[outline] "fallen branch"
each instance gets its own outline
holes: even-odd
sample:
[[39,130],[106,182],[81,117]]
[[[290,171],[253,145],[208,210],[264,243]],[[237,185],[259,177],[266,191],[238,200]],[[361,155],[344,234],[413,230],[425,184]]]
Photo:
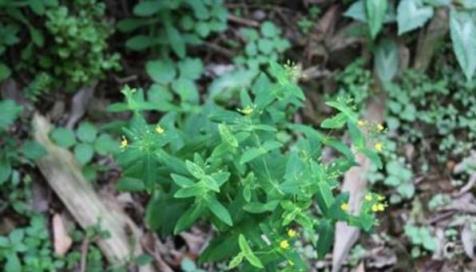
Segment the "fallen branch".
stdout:
[[[50,141],[48,135],[52,125],[42,116],[36,113],[33,118],[34,137],[49,153],[35,162],[49,185],[58,196],[80,226],[85,229],[94,226],[99,226],[100,228],[109,232],[110,237],[106,239],[100,239],[96,242],[111,265],[118,266],[124,265],[133,257],[142,254],[142,249],[139,244],[141,232],[139,229],[125,213],[117,207],[107,206],[100,199],[89,182],[85,179],[72,155],[69,151],[59,147]],[[139,267],[139,272],[150,272],[155,270],[149,265]]]

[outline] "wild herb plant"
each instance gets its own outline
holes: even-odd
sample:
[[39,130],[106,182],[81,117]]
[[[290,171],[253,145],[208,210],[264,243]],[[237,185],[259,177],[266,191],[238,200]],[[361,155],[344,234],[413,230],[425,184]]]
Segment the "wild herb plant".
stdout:
[[[221,104],[209,99],[185,111],[180,108],[171,108],[165,111],[160,119],[151,123],[144,118],[145,110],[158,110],[145,100],[142,90],[124,88],[125,103],[113,105],[112,109],[132,111],[133,115],[130,126],[124,129],[123,150],[117,158],[124,171],[118,186],[125,190],[148,192],[151,197],[145,214],[148,226],[163,235],[181,232],[202,221],[211,223],[217,233],[200,258],[201,262],[231,260],[229,267],[241,266],[242,272],[266,268],[270,272],[284,266],[293,271],[306,271],[306,264],[292,248],[294,243],[301,233],[319,234],[314,244],[320,258],[330,250],[336,221],[345,221],[366,230],[371,229],[375,221],[375,212],[382,211],[385,207],[380,196],[368,192],[365,202],[356,214],[349,214],[348,195],[334,191],[343,173],[354,164],[354,152],[360,152],[370,157],[373,162],[380,166],[380,160],[373,146],[367,146],[367,141],[357,125],[358,116],[343,98],[327,103],[339,112],[336,117],[326,120],[322,126],[327,129],[341,129],[346,127],[352,139],[352,148],[327,133],[306,125],[292,122],[294,114],[299,110],[305,98],[301,90],[290,78],[290,71],[272,62],[254,80],[251,88],[242,90],[237,97]],[[324,146],[330,146],[338,155],[335,160],[323,162],[320,152]]]
[[[0,61],[0,81],[9,77],[13,70],[19,73],[25,74],[32,78],[25,88],[26,97],[35,101],[43,93],[60,88],[68,90],[75,90],[80,87],[91,84],[102,77],[104,73],[112,69],[118,69],[119,55],[108,53],[107,40],[114,30],[111,24],[105,18],[105,4],[94,0],[75,0],[71,5],[56,0],[26,1],[19,2],[9,0],[0,2],[0,35],[0,57],[10,46],[15,53],[13,58],[6,58]],[[29,39],[24,39],[24,29],[28,30]],[[21,46],[21,50],[11,47],[18,44]]]
[[[72,5],[62,4],[47,9],[46,14],[45,27],[48,34],[52,38],[52,42],[45,53],[40,55],[38,66],[43,70],[45,70],[56,79],[56,83],[68,90],[75,90],[83,86],[89,85],[102,78],[107,71],[115,69],[119,69],[119,55],[109,53],[109,47],[106,40],[111,36],[114,30],[113,26],[105,17],[105,4],[94,0],[75,0]],[[65,78],[69,80],[62,80]]]
[[279,56],[287,49],[290,47],[289,41],[281,36],[283,31],[271,21],[265,21],[260,26],[259,32],[258,30],[251,28],[244,28],[240,30],[240,33],[246,42],[244,53],[244,55],[237,56],[234,60],[236,64],[242,65],[250,69],[255,70],[259,68],[259,65],[278,61]]
[[19,116],[22,110],[22,107],[18,105],[12,100],[0,100],[0,109],[2,113],[0,117],[0,186],[9,179],[14,171],[15,167],[23,163],[27,164],[45,154],[45,151],[43,147],[34,141],[26,140],[22,143],[18,138],[12,136],[14,131],[13,125],[15,121]]
[[[32,17],[44,15],[47,8],[57,5],[57,0],[43,0],[39,1],[35,0],[28,0],[19,2],[14,0],[5,0],[0,2],[0,82],[9,77],[16,63],[9,63],[3,58],[6,57],[6,52],[9,47],[17,46],[20,44],[22,48],[21,55],[27,56],[33,47],[40,47],[44,46],[45,38],[43,34],[32,21]],[[26,33],[28,39],[24,38]]]
[[[47,222],[43,216],[38,214],[34,214],[30,216],[28,225],[22,227],[18,227],[11,231],[6,235],[0,235],[0,265],[5,272],[31,271],[38,272],[71,271],[79,267],[82,257],[83,252],[73,249],[63,256],[57,255],[54,251],[48,230],[49,230]],[[121,272],[126,270],[114,269],[104,269],[104,258],[98,248],[94,245],[90,244],[87,249],[84,269],[89,272],[97,272],[110,271]],[[92,227],[82,231],[76,230],[72,231],[72,238],[75,243],[81,243],[86,239],[93,241],[98,237],[105,238],[104,234]]]
[[145,50],[151,50],[159,53],[159,55],[166,56],[173,52],[177,57],[182,58],[186,57],[187,53],[186,49],[188,44],[195,45],[202,43],[204,39],[215,32],[220,32],[225,30],[227,26],[227,19],[228,13],[221,0],[213,0],[209,1],[201,0],[190,0],[168,1],[161,2],[150,0],[144,0],[135,5],[133,9],[134,17],[124,19],[118,23],[118,30],[128,33],[132,32],[137,33],[126,41],[126,47],[132,50],[140,51]]
[[437,250],[437,238],[432,234],[428,226],[423,226],[419,227],[411,224],[406,224],[404,228],[405,235],[407,236],[411,243],[413,247],[411,251],[412,257],[416,258],[419,257],[427,251],[431,253]]

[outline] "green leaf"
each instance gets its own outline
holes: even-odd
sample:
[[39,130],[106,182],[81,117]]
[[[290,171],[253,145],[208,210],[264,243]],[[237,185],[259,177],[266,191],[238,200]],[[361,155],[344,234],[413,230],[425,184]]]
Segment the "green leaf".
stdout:
[[433,16],[433,8],[431,7],[424,6],[422,0],[402,0],[399,4],[397,10],[398,36],[410,31],[422,26],[424,24]]
[[174,197],[177,198],[187,198],[205,195],[206,191],[203,185],[201,184],[195,184],[189,187],[184,187],[175,192]]
[[41,0],[29,0],[27,1],[31,9],[35,14],[39,15],[43,15],[45,11],[45,7],[43,1]]
[[192,180],[180,175],[175,174],[171,174],[171,176],[173,180],[178,186],[183,187],[189,187],[195,185],[195,181],[194,183]]
[[160,10],[161,6],[161,5],[160,1],[156,1],[148,0],[147,1],[143,1],[134,6],[133,13],[138,16],[150,16],[156,13]]
[[415,192],[415,186],[410,182],[406,182],[401,184],[397,187],[397,191],[403,198],[410,199],[414,196]]
[[144,18],[126,18],[126,19],[119,21],[116,26],[121,32],[130,32],[143,26],[145,26],[149,24],[149,20]]
[[476,69],[476,11],[458,12],[456,10],[452,10],[450,16],[450,32],[452,41],[453,49],[459,64],[469,82],[475,73]]
[[280,29],[276,27],[277,26],[270,21],[266,21],[262,23],[260,29],[261,32],[264,37],[272,38],[279,35],[280,33]]
[[360,150],[364,148],[365,148],[365,138],[363,134],[358,127],[354,124],[350,122],[348,122],[348,129],[352,142],[355,147]]
[[21,148],[23,155],[27,158],[32,160],[36,160],[47,154],[47,152],[44,147],[37,142],[32,140],[29,140],[25,141]]
[[172,89],[179,95],[182,102],[198,103],[199,99],[198,90],[195,83],[191,80],[187,78],[184,78],[180,77],[180,78],[172,82]]
[[29,29],[30,35],[32,39],[33,43],[39,47],[42,47],[44,44],[44,37],[42,33],[37,29],[33,27],[30,26]]
[[373,150],[366,148],[362,150],[360,150],[365,156],[371,160],[371,161],[378,169],[382,169],[383,165],[379,155]]
[[343,127],[347,121],[347,117],[344,113],[340,113],[330,118],[328,118],[322,121],[321,126],[323,128],[335,129]]
[[185,42],[182,36],[178,30],[171,24],[170,23],[166,23],[165,25],[165,29],[167,37],[170,43],[170,45],[172,49],[177,56],[181,58],[185,57],[186,53]]
[[230,146],[236,148],[239,146],[238,140],[236,138],[232,133],[230,130],[230,128],[225,124],[219,124],[218,127],[220,135],[223,141],[224,142],[228,144]]
[[208,23],[206,22],[198,22],[197,24],[196,22],[195,29],[197,33],[198,33],[200,37],[205,38],[210,34],[211,30]]
[[74,155],[77,161],[82,165],[84,165],[91,161],[92,157],[93,159],[94,151],[93,147],[91,144],[83,143],[78,143],[74,148]]
[[11,73],[11,71],[5,64],[0,62],[0,82],[10,77]]
[[254,213],[257,214],[275,210],[279,203],[279,201],[273,200],[270,201],[265,203],[255,202],[251,202],[243,206],[243,210],[244,210],[250,213]]
[[94,144],[94,150],[99,154],[104,156],[109,154],[113,154],[118,153],[120,149],[117,141],[112,138],[109,134],[100,134],[98,138],[96,140]]
[[365,13],[365,5],[363,1],[364,0],[358,0],[360,1],[356,1],[344,12],[344,16],[352,18],[355,20],[363,22],[367,22],[367,17]]
[[188,0],[187,3],[191,6],[193,11],[196,18],[202,20],[207,20],[210,18],[210,14],[209,9],[205,6],[204,1]]
[[6,256],[6,261],[4,269],[5,269],[5,272],[15,272],[22,271],[22,267],[20,261],[18,257],[15,253],[11,253],[7,255]]
[[123,192],[138,192],[145,191],[146,189],[143,181],[139,179],[135,178],[125,177],[121,177],[123,178],[120,178],[116,186],[117,190]]
[[388,6],[387,0],[365,0],[365,6],[367,18],[367,22],[369,26],[370,30],[371,37],[374,39],[380,31],[383,25]]
[[204,210],[204,205],[200,202],[193,204],[185,213],[184,212],[177,222],[175,227],[174,229],[174,233],[177,234],[182,231],[190,227],[199,217],[203,212]]
[[334,227],[330,220],[326,219],[322,219],[319,224],[317,232],[318,232],[317,250],[318,256],[321,259],[325,257],[325,256],[329,251],[333,243],[334,233]]
[[259,39],[258,42],[258,48],[262,53],[266,54],[270,54],[273,50],[273,43],[271,40],[267,39]]
[[276,141],[267,141],[260,147],[253,147],[246,150],[242,155],[240,159],[240,164],[244,164],[261,156],[267,153],[272,150],[276,149],[282,146],[282,144]]
[[221,221],[230,226],[233,226],[233,222],[230,214],[226,208],[214,197],[212,197],[208,199],[208,207],[213,214],[218,217]]
[[346,103],[345,101],[338,99],[334,101],[327,101],[325,104],[338,110],[343,113],[347,116],[348,120],[354,123],[357,123],[358,120],[357,115]]
[[154,37],[143,35],[136,35],[126,41],[126,47],[132,50],[139,51],[141,51],[151,47],[157,44],[157,43]]
[[78,128],[76,132],[78,139],[86,143],[93,143],[96,139],[97,134],[97,130],[95,126],[92,123],[88,122],[82,122]]
[[180,77],[189,79],[194,80],[199,79],[203,71],[203,65],[202,61],[198,58],[187,58],[177,64],[179,65],[178,66]]
[[160,60],[148,61],[146,65],[146,71],[149,76],[156,82],[164,84],[167,84],[173,81],[176,75],[176,69],[174,63],[169,59],[162,59],[164,60]]
[[187,160],[185,161],[185,165],[189,173],[193,175],[195,178],[200,179],[204,178],[206,175],[204,170],[197,164],[191,161]]
[[18,116],[22,110],[22,107],[18,105],[12,100],[3,100],[1,101],[0,102],[0,131],[2,130],[6,130],[15,120]]
[[65,128],[57,128],[52,131],[51,136],[52,140],[61,147],[68,148],[74,145],[76,142],[75,136],[73,131],[69,129]]
[[139,266],[143,266],[152,262],[154,259],[150,256],[146,254],[142,254],[136,257],[135,258],[134,263],[138,265]]
[[323,181],[318,182],[317,186],[316,197],[317,203],[319,207],[320,210],[325,214],[327,214],[329,209],[334,202],[334,197],[331,188],[329,184],[326,180],[321,180]]
[[0,159],[0,184],[4,183],[10,176],[12,171],[12,168],[10,162]]
[[399,65],[399,53],[397,44],[393,40],[383,39],[378,45],[375,54],[375,69],[379,78],[383,82],[388,82],[392,80],[396,75],[398,71]]
[[241,252],[249,263],[255,267],[262,269],[265,267],[263,265],[259,258],[255,255],[248,243],[244,235],[240,234],[238,240],[239,245]]
[[228,269],[232,269],[237,267],[238,265],[242,263],[244,256],[242,253],[240,253],[234,257],[233,258],[229,263],[228,265]]

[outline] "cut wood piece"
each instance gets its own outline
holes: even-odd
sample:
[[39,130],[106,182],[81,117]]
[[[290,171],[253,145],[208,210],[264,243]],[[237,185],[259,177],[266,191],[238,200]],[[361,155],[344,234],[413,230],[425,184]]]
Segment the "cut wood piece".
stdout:
[[[362,154],[356,154],[356,161],[358,165],[353,167],[345,173],[342,191],[349,193],[349,212],[353,213],[359,210],[361,206],[363,198],[366,192],[367,183],[366,174],[371,164],[370,160]],[[359,229],[348,225],[344,222],[337,222],[336,227],[334,245],[333,251],[332,270],[334,272],[340,271],[343,262],[347,256],[350,250],[359,237],[360,233]],[[371,122],[382,123],[384,116],[384,98],[378,96],[369,101],[365,115],[366,120]]]
[[[71,152],[57,146],[51,142],[48,136],[51,126],[48,120],[39,114],[36,113],[33,118],[34,138],[47,150],[48,154],[35,162],[46,179],[49,185],[58,196],[80,226],[85,228],[99,225],[101,229],[109,232],[110,237],[106,239],[100,239],[97,243],[110,264],[115,266],[124,264],[133,257],[143,253],[140,243],[141,231],[123,211],[117,207],[106,206],[96,193],[91,185],[83,176]],[[139,267],[139,272],[145,272],[156,271],[149,265]]]

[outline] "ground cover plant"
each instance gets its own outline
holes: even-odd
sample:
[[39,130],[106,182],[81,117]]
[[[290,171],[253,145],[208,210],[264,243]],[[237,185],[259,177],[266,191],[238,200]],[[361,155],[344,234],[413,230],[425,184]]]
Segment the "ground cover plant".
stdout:
[[476,143],[476,6],[473,1],[417,0],[312,0],[294,1],[182,0],[178,1],[40,0],[0,0],[0,219],[0,270],[10,272],[25,271],[188,271],[475,271],[476,217]]

